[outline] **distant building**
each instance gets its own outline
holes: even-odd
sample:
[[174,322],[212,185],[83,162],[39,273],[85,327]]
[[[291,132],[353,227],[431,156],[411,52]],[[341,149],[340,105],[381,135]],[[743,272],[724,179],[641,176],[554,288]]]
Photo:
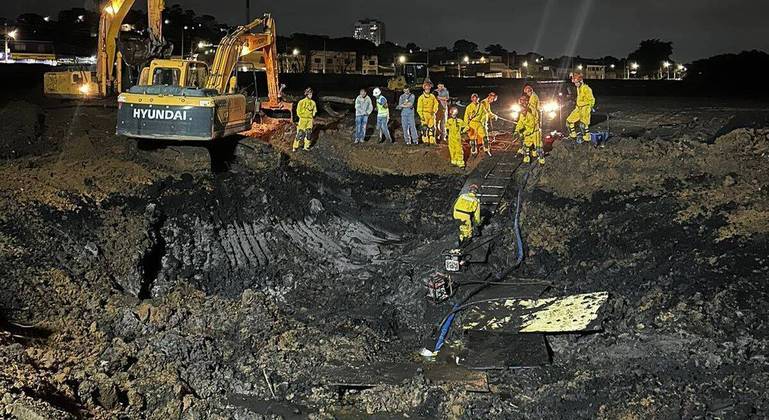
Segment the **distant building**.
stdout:
[[520,76],[520,72],[511,68],[503,61],[501,56],[487,55],[477,55],[468,56],[466,60],[459,58],[442,61],[440,64],[444,67],[446,77],[473,77],[496,78],[514,78]]
[[278,59],[279,71],[282,73],[303,73],[305,70],[305,58],[304,54],[293,54],[290,53],[286,54],[279,54]]
[[373,19],[364,19],[356,22],[355,24],[353,36],[356,39],[368,40],[378,46],[386,41],[385,32],[385,26],[383,22]]
[[345,74],[356,73],[356,58],[357,56],[355,52],[325,51],[316,51],[314,50],[310,52],[310,71],[314,73],[324,73]]
[[370,75],[375,75],[379,73],[378,56],[376,55],[366,56],[368,55],[361,55],[361,74]]
[[584,76],[586,79],[601,80],[606,79],[606,66],[602,65],[586,65],[585,68]]

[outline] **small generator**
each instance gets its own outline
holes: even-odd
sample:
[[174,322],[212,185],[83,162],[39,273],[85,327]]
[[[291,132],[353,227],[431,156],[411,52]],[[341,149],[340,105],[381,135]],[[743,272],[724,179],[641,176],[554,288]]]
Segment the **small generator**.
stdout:
[[427,290],[427,299],[436,304],[439,304],[447,300],[454,295],[454,285],[451,276],[437,271],[432,277],[428,278],[425,282],[425,286]]

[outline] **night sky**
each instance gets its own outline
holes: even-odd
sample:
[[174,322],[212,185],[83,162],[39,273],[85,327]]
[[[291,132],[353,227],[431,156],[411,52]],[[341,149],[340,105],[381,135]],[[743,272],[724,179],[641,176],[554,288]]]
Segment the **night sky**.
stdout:
[[[451,46],[456,39],[465,38],[479,44],[481,49],[493,42],[519,52],[536,51],[550,57],[564,54],[598,58],[607,55],[625,57],[642,39],[657,38],[674,42],[674,59],[681,62],[722,53],[754,49],[769,51],[769,26],[765,23],[769,12],[769,0],[462,0],[448,0],[427,2],[412,0],[278,0],[271,2],[252,0],[252,16],[269,10],[276,17],[279,33],[286,35],[296,32],[350,36],[354,20],[366,17],[378,18],[386,22],[387,39],[402,44],[412,41],[421,46]],[[245,19],[245,0],[167,0],[168,5],[178,3],[201,14],[211,14],[227,24],[242,23]],[[84,0],[1,0],[0,16],[14,17],[23,12],[51,14],[62,8],[83,6]],[[137,0],[137,7],[143,8],[144,1]]]

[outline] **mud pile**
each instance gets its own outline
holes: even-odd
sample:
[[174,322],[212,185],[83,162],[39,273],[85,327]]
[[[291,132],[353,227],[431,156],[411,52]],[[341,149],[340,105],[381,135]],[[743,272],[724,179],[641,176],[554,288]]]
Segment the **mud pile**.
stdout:
[[[452,243],[456,232],[448,211],[465,177],[446,168],[441,149],[349,145],[344,124],[319,131],[317,148],[307,153],[285,153],[293,132],[286,126],[271,138],[247,139],[227,157],[227,171],[211,174],[207,150],[178,145],[143,151],[108,133],[111,120],[105,110],[49,110],[46,119],[74,122],[47,134],[61,137],[62,149],[56,156],[11,160],[0,165],[0,228],[0,313],[7,322],[0,323],[0,414],[51,417],[130,417],[252,418],[257,415],[331,417],[406,416],[413,418],[579,418],[756,417],[767,411],[769,291],[765,281],[769,268],[768,128],[736,127],[721,135],[718,126],[667,132],[654,131],[671,121],[705,117],[711,110],[690,107],[686,117],[663,110],[654,115],[659,124],[639,132],[638,109],[622,103],[615,105],[633,118],[617,114],[612,123],[619,134],[603,149],[557,142],[544,168],[532,170],[522,215],[527,260],[510,280],[534,279],[551,284],[543,296],[609,291],[609,309],[602,334],[548,336],[552,363],[539,368],[492,371],[483,374],[424,362],[414,352],[434,339],[436,325],[451,306],[435,306],[424,300],[423,279],[436,268],[436,256]],[[490,253],[488,270],[498,271],[514,259],[515,244],[507,213],[492,220],[483,235],[499,235]]]
[[0,138],[0,159],[11,159],[33,154],[40,154],[46,152],[49,145],[45,143],[43,135],[45,120],[45,116],[42,109],[37,105],[21,101],[6,103],[0,110],[0,127],[3,127],[3,134]]

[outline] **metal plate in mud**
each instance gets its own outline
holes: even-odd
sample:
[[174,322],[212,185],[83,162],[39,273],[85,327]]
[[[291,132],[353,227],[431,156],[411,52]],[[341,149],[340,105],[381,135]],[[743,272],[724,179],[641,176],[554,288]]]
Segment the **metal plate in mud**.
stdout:
[[467,330],[505,332],[510,333],[552,333],[601,331],[602,315],[602,309],[608,298],[608,292],[593,293],[543,299],[518,299],[514,298],[480,303],[467,309],[462,318],[462,328]]
[[510,334],[493,332],[471,331],[465,331],[465,337],[467,352],[465,356],[459,359],[459,364],[472,369],[500,369],[520,367],[532,367],[550,364],[550,354],[543,334]]
[[420,367],[419,365],[413,363],[403,362],[375,362],[369,364],[354,366],[350,365],[346,366],[335,366],[333,365],[325,366],[314,372],[313,376],[321,384],[330,386],[355,387],[371,387],[384,384],[393,385],[401,383],[405,379],[411,378],[417,375]]

